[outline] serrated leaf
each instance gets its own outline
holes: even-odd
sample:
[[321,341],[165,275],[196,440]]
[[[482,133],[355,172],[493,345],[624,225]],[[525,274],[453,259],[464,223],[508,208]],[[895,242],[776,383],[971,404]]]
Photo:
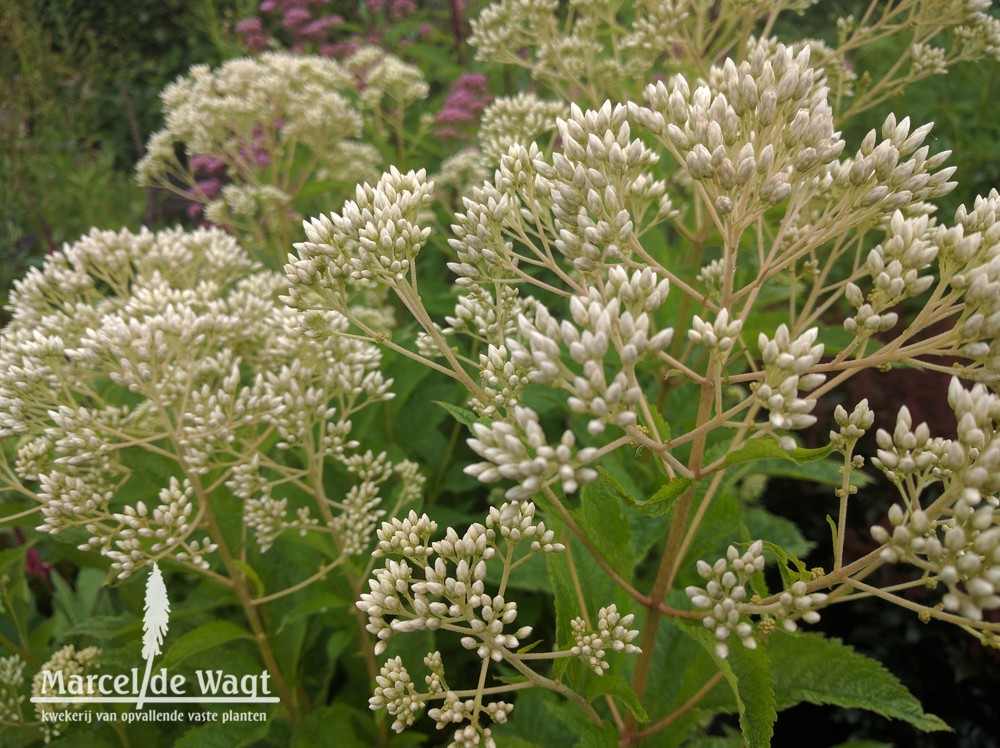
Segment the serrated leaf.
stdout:
[[[797,581],[807,581],[811,580],[811,575],[805,564],[793,553],[772,542],[764,540],[764,549],[774,555],[778,563],[778,568],[781,575],[784,588],[788,588]],[[793,562],[798,574],[788,567],[789,561]]]
[[196,654],[219,647],[229,642],[244,638],[252,638],[250,633],[245,629],[227,621],[219,620],[204,625],[185,633],[170,645],[163,657],[162,666],[169,668],[177,665]]
[[717,664],[736,699],[741,729],[747,748],[769,748],[777,715],[777,704],[771,662],[762,648],[751,650],[735,644],[726,659],[718,657],[715,648],[718,642],[712,632],[703,627],[685,624],[678,627],[702,645]]
[[925,712],[919,702],[900,681],[877,661],[858,652],[838,640],[813,633],[792,634],[777,632],[768,639],[767,650],[774,664],[776,697],[779,708],[784,709],[804,701],[816,704],[866,709],[891,719],[903,720],[926,732],[950,730],[949,726],[937,716]]
[[591,701],[600,696],[609,695],[622,702],[640,723],[649,722],[649,717],[646,711],[627,682],[620,676],[606,674],[602,676],[590,679],[587,688],[586,700]]
[[454,404],[434,399],[434,403],[442,408],[456,420],[471,429],[474,424],[483,422],[473,411],[454,405]]
[[738,449],[727,454],[725,460],[725,465],[730,466],[738,463],[768,459],[781,459],[800,464],[816,461],[829,456],[833,450],[833,444],[813,449],[798,448],[791,451],[785,451],[774,439],[766,438],[752,439]]
[[647,501],[640,501],[623,488],[621,484],[612,477],[602,468],[598,466],[599,482],[603,484],[620,500],[630,507],[649,517],[661,517],[671,510],[675,501],[695,483],[687,478],[677,478],[662,486]]

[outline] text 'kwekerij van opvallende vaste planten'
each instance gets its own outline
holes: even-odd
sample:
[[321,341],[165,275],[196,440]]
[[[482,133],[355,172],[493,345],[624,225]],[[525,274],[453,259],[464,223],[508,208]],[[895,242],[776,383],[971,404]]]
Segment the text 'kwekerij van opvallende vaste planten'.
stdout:
[[[267,0],[234,27],[251,54],[192,69],[162,91],[163,121],[137,167],[140,184],[173,191],[200,226],[97,228],[42,260],[12,287],[0,341],[0,489],[18,541],[1,553],[0,730],[4,744],[91,740],[85,745],[294,745],[336,734],[342,746],[434,746],[769,746],[782,712],[802,702],[867,710],[929,733],[952,729],[878,662],[816,627],[830,607],[871,598],[995,648],[1000,595],[1000,196],[994,189],[946,215],[938,206],[958,185],[930,124],[882,109],[966,61],[1000,62],[1000,24],[986,0],[860,2],[813,39],[796,32],[822,11],[809,2],[500,1],[481,6],[372,0],[339,15],[314,2]],[[944,378],[950,427],[919,422],[912,405],[884,415],[850,383],[856,376],[902,369]],[[815,483],[827,497],[808,509],[828,522],[825,538],[764,507],[770,478]],[[245,696],[254,710],[216,722],[107,717],[174,708],[156,700]],[[35,605],[26,567],[53,588],[54,613]]]

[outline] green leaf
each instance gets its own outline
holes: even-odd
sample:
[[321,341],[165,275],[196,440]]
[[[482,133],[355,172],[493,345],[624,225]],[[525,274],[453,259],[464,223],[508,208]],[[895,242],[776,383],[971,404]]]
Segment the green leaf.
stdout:
[[888,718],[903,720],[924,731],[950,730],[947,724],[937,716],[925,712],[919,702],[898,679],[877,661],[859,653],[836,639],[830,639],[814,633],[789,634],[784,632],[777,632],[768,639],[767,650],[773,663],[776,678],[775,692],[779,708],[784,709],[804,701],[815,704],[867,709]]
[[725,465],[730,466],[738,463],[768,459],[782,459],[801,464],[815,461],[825,458],[833,452],[833,444],[813,449],[798,448],[791,451],[786,451],[772,438],[761,438],[751,440],[738,449],[727,454],[725,460]]
[[677,478],[662,486],[647,501],[639,501],[621,486],[604,468],[598,467],[599,481],[605,488],[630,507],[649,517],[659,517],[669,512],[672,508],[675,501],[695,483],[687,478]]
[[744,510],[744,523],[751,537],[757,539],[767,539],[783,547],[790,553],[800,556],[806,556],[816,544],[805,538],[797,525],[783,517],[778,516],[758,507],[749,507]]
[[662,486],[646,501],[635,506],[639,511],[648,516],[655,517],[661,516],[673,508],[674,503],[690,488],[696,484],[694,480],[683,477],[679,477]]
[[274,635],[280,635],[285,627],[289,624],[317,613],[325,614],[331,609],[339,609],[350,610],[354,607],[342,598],[331,593],[320,592],[310,596],[307,600],[291,608],[288,612],[281,616],[280,623]]
[[[776,557],[784,588],[788,588],[797,581],[810,581],[812,577],[805,564],[793,553],[772,542],[764,540],[764,549]],[[798,573],[789,568],[789,561],[793,563]]]
[[168,457],[158,452],[154,452],[141,448],[121,449],[118,453],[122,463],[133,472],[159,488],[169,487],[171,477],[180,477],[180,468],[176,460]]
[[112,640],[141,631],[141,619],[134,615],[126,614],[121,614],[114,616],[91,616],[84,619],[74,625],[65,632],[65,636],[83,636],[104,641]]
[[595,698],[605,695],[610,695],[623,703],[631,712],[638,722],[643,723],[650,721],[646,711],[627,682],[621,676],[605,674],[605,675],[590,679],[587,688],[587,700],[592,702]]
[[750,650],[734,643],[727,659],[719,658],[715,650],[717,641],[713,633],[701,626],[684,624],[678,627],[700,643],[715,661],[735,696],[741,729],[747,748],[769,748],[773,734],[773,727],[777,717],[775,687],[770,660],[762,648]]
[[483,421],[472,411],[444,401],[434,400],[434,403],[442,408],[447,412],[456,420],[471,429],[474,424],[479,423]]
[[188,730],[183,736],[174,743],[174,748],[239,748],[255,744],[264,735],[268,728],[268,721],[261,722],[230,722],[224,725],[220,722],[201,725]]
[[255,588],[254,597],[260,597],[264,596],[265,586],[262,580],[256,571],[248,564],[238,559],[233,559],[233,563],[243,574],[248,581],[252,582]]
[[636,562],[632,557],[631,550],[629,525],[621,510],[620,495],[605,472],[599,480],[588,484],[581,490],[581,507],[574,514],[586,533],[605,559],[617,572],[627,575],[631,574]]
[[339,748],[368,748],[372,743],[373,735],[370,740],[359,734],[359,726],[370,721],[367,716],[344,704],[333,704],[318,708],[307,716],[301,725],[295,728],[291,744],[292,748],[312,748],[316,746],[335,745]]
[[[559,557],[561,554],[550,553],[545,555],[545,559],[552,585],[556,618],[556,641],[560,647],[570,647],[572,640],[572,633],[571,622],[578,614],[574,593],[565,560]],[[553,674],[556,679],[561,678],[569,664],[569,658],[559,658],[553,664]]]
[[208,650],[214,649],[234,640],[245,638],[252,638],[248,631],[228,621],[218,620],[201,626],[186,633],[177,639],[167,650],[163,658],[162,666],[169,668],[177,665],[192,656]]
[[600,725],[587,725],[581,733],[577,748],[618,748],[620,741],[617,731],[613,723],[605,722]]

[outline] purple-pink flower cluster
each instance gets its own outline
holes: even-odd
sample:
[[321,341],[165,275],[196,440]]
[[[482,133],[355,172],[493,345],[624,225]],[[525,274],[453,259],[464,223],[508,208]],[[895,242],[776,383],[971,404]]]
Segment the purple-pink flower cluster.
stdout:
[[331,36],[344,22],[342,15],[327,13],[325,6],[330,5],[330,0],[262,0],[258,8],[260,15],[239,21],[235,27],[235,32],[246,46],[257,53],[273,48],[287,48],[296,53],[317,52],[324,56],[340,56],[342,44],[333,43]]
[[438,133],[441,137],[463,138],[471,137],[473,127],[478,123],[482,113],[494,98],[490,95],[486,76],[478,73],[465,73],[458,78],[449,90],[442,107],[434,119],[439,126]]
[[[257,15],[239,21],[233,29],[244,45],[254,52],[260,53],[272,49],[284,49],[299,54],[307,53],[340,59],[348,57],[364,45],[384,46],[385,36],[392,30],[392,46],[409,46],[417,39],[425,39],[450,27],[458,37],[465,38],[457,29],[463,28],[467,4],[465,0],[367,0],[354,9],[347,25],[344,16],[330,12],[331,0],[260,0]],[[420,24],[402,35],[394,24],[412,21],[418,13]],[[347,28],[363,26],[365,31],[361,33],[345,33]]]
[[[202,216],[205,204],[220,197],[226,180],[227,164],[222,158],[206,155],[196,155],[191,159],[190,170],[196,181],[194,186],[185,191],[191,200],[186,210],[188,217],[194,221]],[[237,149],[235,161],[240,167],[253,169],[265,167],[271,164],[271,155],[265,144],[264,133],[261,128],[256,128],[252,142],[248,145],[242,145]],[[274,124],[279,131],[284,123],[280,120]]]

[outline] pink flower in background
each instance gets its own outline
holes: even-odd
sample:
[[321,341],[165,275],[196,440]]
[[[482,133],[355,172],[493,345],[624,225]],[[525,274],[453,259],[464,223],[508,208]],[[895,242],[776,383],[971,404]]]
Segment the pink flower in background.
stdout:
[[478,122],[482,113],[492,100],[489,90],[487,77],[478,73],[465,73],[452,85],[440,111],[435,118],[436,123],[443,126],[437,130],[442,137],[469,137],[454,126],[473,125]]
[[223,161],[216,157],[204,155],[196,155],[191,160],[191,171],[197,176],[221,176],[225,169],[225,165]]
[[285,11],[284,15],[283,24],[286,28],[297,31],[303,26],[313,20],[310,12],[306,8],[294,7]]

